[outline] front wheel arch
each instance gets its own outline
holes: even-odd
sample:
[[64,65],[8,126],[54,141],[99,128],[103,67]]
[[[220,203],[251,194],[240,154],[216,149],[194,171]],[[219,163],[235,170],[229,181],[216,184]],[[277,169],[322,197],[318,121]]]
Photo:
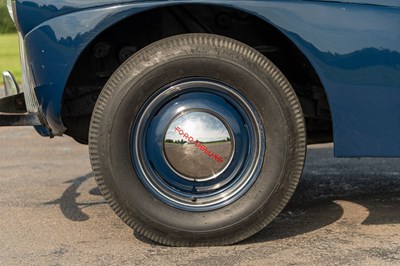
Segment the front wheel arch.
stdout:
[[[174,13],[187,14],[181,10],[187,10],[195,14],[200,24],[210,25],[210,32],[231,38],[251,46],[265,55],[275,64],[291,83],[296,93],[301,100],[301,104],[307,118],[306,122],[310,133],[308,136],[310,143],[317,143],[332,140],[333,133],[328,100],[318,74],[300,48],[295,43],[295,39],[286,35],[282,29],[276,27],[277,23],[263,19],[254,12],[241,10],[236,7],[227,7],[216,4],[180,4],[168,6],[159,6],[128,17],[106,28],[99,29],[98,35],[86,43],[85,48],[79,56],[69,76],[63,95],[61,115],[63,123],[68,130],[64,133],[83,143],[88,143],[88,135],[90,120],[96,97],[101,91],[110,75],[115,71],[122,62],[118,56],[128,51],[133,52],[161,39],[186,33],[200,33],[199,27],[185,28],[172,18],[171,9]],[[225,14],[232,18],[231,28],[218,27],[208,22],[216,20],[220,14]],[[109,51],[108,56],[103,57],[104,50]],[[158,19],[165,18],[169,19],[155,22],[154,18]],[[177,21],[185,21],[184,17]],[[156,25],[162,25],[161,29]]]

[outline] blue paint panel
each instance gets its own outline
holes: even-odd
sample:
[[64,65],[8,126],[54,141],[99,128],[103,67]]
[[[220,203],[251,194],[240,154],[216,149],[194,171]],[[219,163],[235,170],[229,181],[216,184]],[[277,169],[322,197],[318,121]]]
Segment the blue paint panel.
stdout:
[[355,4],[372,5],[381,6],[396,7],[400,7],[400,1],[398,0],[309,0],[307,1],[326,2],[335,2],[348,3]]
[[[139,1],[123,4],[119,1],[96,1],[104,7],[94,9],[90,9],[91,1],[87,5],[73,1],[61,1],[52,17],[49,8],[20,26],[27,31],[33,28],[26,36],[25,42],[28,48],[28,57],[33,68],[37,86],[37,94],[42,103],[42,107],[52,128],[60,132],[64,130],[60,116],[60,107],[63,90],[70,72],[83,49],[100,33],[108,27],[126,17],[154,7],[177,3],[213,3],[241,9],[257,16],[275,26],[291,39],[306,56],[315,68],[325,88],[331,109],[334,125],[335,155],[340,156],[400,156],[400,62],[400,9],[393,7],[353,4],[325,1],[155,1],[151,2]],[[107,3],[118,3],[115,7],[106,6]],[[36,2],[39,6],[45,4],[45,0]],[[19,0],[24,5],[31,2]],[[48,16],[53,19],[44,21]],[[83,11],[77,10],[85,7]]]
[[285,24],[279,25],[307,56],[317,71],[327,93],[333,117],[334,127],[335,155],[341,157],[374,156],[400,156],[400,110],[399,106],[400,98],[400,32],[397,27],[400,23],[400,9],[381,8],[366,6],[329,4],[331,5],[307,7],[310,12],[318,15],[313,17],[313,22],[309,21],[305,12],[293,14],[299,26]]
[[18,15],[21,19],[19,20],[20,28],[21,32],[23,36],[30,31],[35,27],[41,23],[52,18],[66,14],[92,8],[94,7],[103,6],[117,5],[126,2],[134,2],[136,1],[110,0],[66,0],[60,1],[38,0],[33,1],[21,0],[17,0],[16,3],[17,7]]

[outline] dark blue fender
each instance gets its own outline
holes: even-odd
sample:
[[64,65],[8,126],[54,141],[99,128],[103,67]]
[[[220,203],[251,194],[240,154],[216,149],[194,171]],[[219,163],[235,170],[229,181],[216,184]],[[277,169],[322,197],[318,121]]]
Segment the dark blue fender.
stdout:
[[118,1],[105,0],[87,1],[74,0],[64,1],[43,1],[28,1],[18,0],[18,16],[28,18],[20,21],[20,29],[25,38],[28,56],[37,86],[36,93],[44,113],[52,129],[57,133],[62,133],[64,129],[60,116],[63,91],[70,73],[81,52],[102,31],[122,19],[149,9],[167,5],[182,3],[203,3],[221,5],[237,8],[251,13],[272,24],[285,34],[304,54],[314,67],[320,78],[325,89],[331,109],[334,130],[335,156],[400,156],[400,6],[399,1],[389,0],[345,1],[350,3],[341,3],[337,1],[235,1],[231,0],[207,1]]

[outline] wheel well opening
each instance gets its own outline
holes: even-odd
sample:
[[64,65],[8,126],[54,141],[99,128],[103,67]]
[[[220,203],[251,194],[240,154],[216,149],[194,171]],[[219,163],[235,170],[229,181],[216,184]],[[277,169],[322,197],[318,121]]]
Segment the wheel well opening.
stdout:
[[62,108],[62,116],[63,122],[67,129],[65,134],[69,135],[79,142],[88,143],[88,133],[91,115],[98,96],[106,82],[112,74],[123,62],[140,49],[158,40],[171,36],[187,33],[210,33],[225,36],[242,42],[254,48],[263,54],[279,68],[292,84],[301,103],[307,124],[308,142],[313,143],[332,141],[332,125],[329,107],[325,92],[316,72],[305,57],[289,39],[274,27],[254,15],[231,8],[212,5],[186,4],[159,8],[141,13],[128,18],[112,26],[100,34],[82,53],[73,69],[64,92]]

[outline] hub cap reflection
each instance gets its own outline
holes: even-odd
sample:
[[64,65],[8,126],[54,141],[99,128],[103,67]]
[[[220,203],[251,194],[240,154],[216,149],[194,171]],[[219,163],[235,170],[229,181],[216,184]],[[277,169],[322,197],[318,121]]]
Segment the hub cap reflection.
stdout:
[[208,180],[217,176],[230,162],[233,150],[233,139],[231,134],[222,121],[215,116],[205,112],[192,112],[182,115],[175,119],[168,128],[164,140],[164,150],[168,162],[175,171],[184,178],[200,181]]

